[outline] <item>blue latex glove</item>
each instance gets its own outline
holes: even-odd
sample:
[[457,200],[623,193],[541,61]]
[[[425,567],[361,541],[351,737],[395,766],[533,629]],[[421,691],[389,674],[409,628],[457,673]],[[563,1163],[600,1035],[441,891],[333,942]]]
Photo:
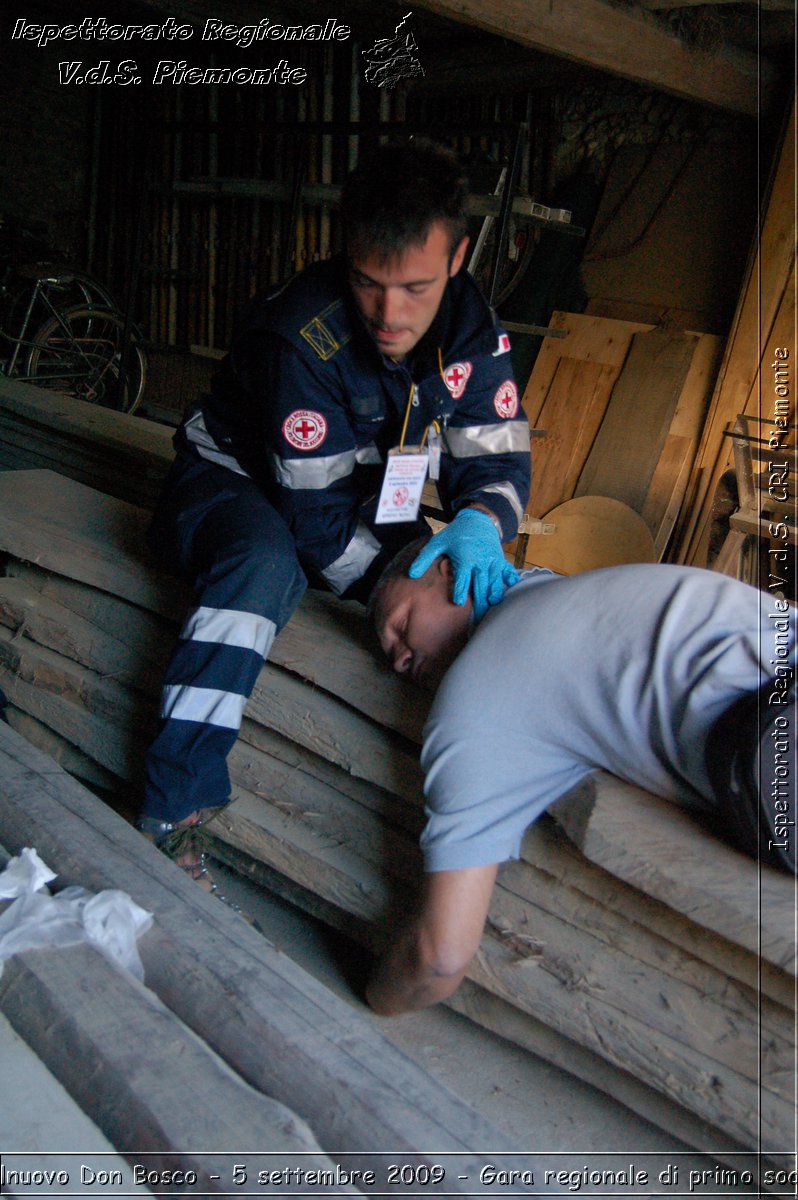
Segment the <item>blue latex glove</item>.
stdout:
[[420,578],[436,558],[444,554],[450,559],[454,572],[453,602],[458,605],[464,605],[471,589],[475,617],[478,621],[492,604],[497,604],[502,600],[505,590],[519,581],[520,577],[515,568],[504,558],[500,537],[492,520],[487,514],[476,509],[466,508],[459,511],[451,523],[434,536],[413,562],[408,573],[411,578]]

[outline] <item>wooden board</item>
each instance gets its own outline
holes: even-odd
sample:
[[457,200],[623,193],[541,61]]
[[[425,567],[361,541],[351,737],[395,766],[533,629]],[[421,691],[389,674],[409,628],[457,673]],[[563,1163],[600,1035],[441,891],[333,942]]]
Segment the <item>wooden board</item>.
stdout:
[[[774,399],[772,362],[776,346],[787,346],[794,362],[795,244],[794,200],[796,184],[796,112],[794,102],[785,130],[781,153],[764,203],[762,219],[755,234],[743,288],[712,398],[696,461],[692,502],[678,529],[676,560],[706,566],[713,500],[720,477],[731,463],[731,446],[724,434],[740,412],[758,413],[761,404],[767,416]],[[794,386],[790,402],[790,420],[795,421]]]
[[[119,572],[110,580],[111,595],[96,594],[99,602],[97,615],[101,627],[116,620],[123,622],[135,658],[142,639],[137,637],[135,615],[140,614],[145,621],[151,621],[152,615],[125,602],[123,594],[135,575],[135,590],[149,594],[155,607],[158,602],[158,593],[151,580],[147,590],[148,577],[144,568],[133,559],[126,560],[123,551],[119,548],[114,555],[106,548],[105,559],[115,562]],[[108,504],[119,504],[70,483],[69,488],[76,488],[82,498],[82,521],[86,529],[85,540],[74,537],[74,573],[86,574],[85,564],[95,558],[102,557],[102,541],[98,547],[93,533],[91,516],[95,503],[103,512]],[[84,613],[92,614],[92,589],[83,587],[75,589],[72,581],[51,575],[32,567],[22,568],[20,564],[12,562],[9,567],[29,582],[38,577],[46,595],[54,599],[63,593],[68,599],[68,603],[77,606],[79,601]],[[358,694],[362,695],[370,690],[377,694],[388,681],[396,689],[397,709],[401,708],[403,699],[407,708],[415,705],[420,697],[418,689],[410,687],[405,680],[386,675],[382,667],[364,655],[361,661],[362,678],[358,685]],[[24,493],[29,502],[39,506],[40,514],[34,510],[30,520],[35,527],[42,521],[48,502],[50,476],[34,472],[16,476],[17,493]],[[23,542],[29,545],[34,558],[41,558],[49,542],[43,533],[37,541],[26,533],[27,514],[20,512],[15,523],[8,519],[8,541],[0,540],[0,550],[8,551],[13,544]],[[90,696],[95,688],[100,689],[98,703],[105,714],[112,714],[116,703],[120,714],[130,711],[130,707],[118,691],[114,680],[102,681],[98,675],[86,692],[87,681],[84,677],[84,695]],[[341,620],[334,637],[331,632],[329,641],[324,644],[324,652],[334,658],[336,644],[341,645],[344,653],[349,633],[346,623],[352,610],[343,605],[335,621]],[[62,690],[64,682],[59,682],[59,695],[47,690],[46,685],[36,690],[41,699],[42,709],[36,716],[47,723],[42,713],[59,702],[63,707],[67,702]],[[42,673],[45,665],[31,638],[24,634],[25,654],[38,654]],[[89,711],[72,704],[71,711],[76,718],[82,712],[84,716],[91,716]],[[351,694],[342,686],[340,698],[348,708]],[[639,831],[629,836],[643,836],[645,823],[641,818]],[[390,731],[392,718],[386,714],[384,728]],[[636,811],[634,804],[628,804],[629,815],[632,820]],[[123,607],[105,609],[106,600]],[[4,480],[0,479],[0,505],[2,505]],[[406,789],[417,800],[420,794],[418,790]],[[726,903],[721,895],[717,902],[720,908]],[[46,674],[39,674],[40,683],[45,684]],[[312,687],[308,689],[309,699],[317,689]],[[32,681],[25,686],[33,690],[36,684]],[[128,511],[127,506],[118,505],[124,514]],[[65,562],[64,569],[68,571],[70,566]],[[64,663],[57,669],[64,670]],[[31,623],[31,635],[35,627]]]
[[628,356],[614,388],[605,417],[579,478],[574,495],[579,496],[603,495],[619,500],[640,512],[671,426],[697,341],[697,335],[656,329],[633,336]]
[[280,952],[232,911],[198,888],[123,821],[52,762],[0,723],[0,841],[13,853],[32,844],[59,875],[60,884],[78,882],[94,891],[118,886],[155,915],[155,926],[138,942],[147,984],[163,1002],[251,1085],[293,1109],[310,1124],[321,1144],[338,1152],[404,1148],[411,1162],[427,1147],[468,1152],[473,1147],[512,1150],[506,1138],[386,1042],[373,1025]]
[[[486,5],[477,0],[425,0],[420,7],[458,22],[470,24],[536,49],[643,82],[655,88],[753,116],[759,113],[762,100],[758,73],[765,63],[754,55],[722,43],[709,49],[696,47],[674,36],[669,29],[638,9],[617,8],[603,0],[561,0],[554,6],[550,0],[508,0]],[[768,92],[775,82],[772,68],[762,83]]]
[[[538,518],[576,495],[599,493],[630,503],[643,516],[654,539],[657,559],[665,556],[671,534],[685,502],[710,393],[719,361],[722,340],[714,336],[676,333],[638,322],[614,320],[592,315],[555,312],[549,324],[567,331],[565,337],[544,339],[524,394],[524,407],[531,425],[543,435],[533,446],[533,484],[527,514]],[[690,359],[674,402],[674,350]]]
[[[104,959],[95,948],[84,945],[19,953],[6,962],[0,981],[0,1010],[120,1152],[145,1152],[148,1168],[195,1170],[203,1193],[230,1193],[230,1158],[223,1148],[251,1145],[268,1152],[301,1153],[308,1166],[334,1171],[334,1163],[322,1153],[308,1126],[286,1107],[248,1085],[170,1012],[153,993]],[[210,1151],[194,1153],[194,1147],[208,1147]],[[346,1188],[346,1194],[362,1194],[356,1189]]]
[[664,800],[605,773],[596,773],[580,791],[556,802],[551,811],[556,821],[589,859],[617,877],[672,906],[702,925],[756,954],[794,977],[796,973],[796,948],[794,938],[795,906],[790,878],[781,872],[759,870],[757,863],[722,843],[710,860],[705,853],[693,817]]
[[603,567],[635,562],[652,562],[656,559],[653,540],[644,519],[622,502],[602,496],[581,496],[559,505],[544,516],[544,523],[554,526],[554,533],[529,536],[525,563],[549,568],[559,573],[568,575]]

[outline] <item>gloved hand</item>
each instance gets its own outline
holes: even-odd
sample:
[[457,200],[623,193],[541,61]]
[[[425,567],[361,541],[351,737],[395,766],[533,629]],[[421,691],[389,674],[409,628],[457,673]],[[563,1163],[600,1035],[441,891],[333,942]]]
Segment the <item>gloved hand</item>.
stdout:
[[420,578],[436,558],[444,554],[450,559],[454,572],[453,602],[458,605],[464,605],[471,589],[475,616],[478,621],[492,604],[500,603],[506,589],[519,581],[520,577],[515,568],[504,558],[500,537],[492,520],[487,514],[476,509],[466,508],[459,511],[453,521],[444,529],[434,535],[412,564],[408,573],[411,578]]

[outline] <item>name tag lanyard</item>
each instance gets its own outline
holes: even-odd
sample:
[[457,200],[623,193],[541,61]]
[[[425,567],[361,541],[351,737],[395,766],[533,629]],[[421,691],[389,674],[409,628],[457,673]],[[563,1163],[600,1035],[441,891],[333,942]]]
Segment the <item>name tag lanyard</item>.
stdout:
[[[441,426],[435,418],[425,429],[419,446],[404,447],[410,412],[416,397],[416,384],[411,383],[398,446],[389,451],[375,518],[376,524],[416,521],[421,504],[423,488],[428,474],[432,481],[439,479],[441,448]],[[439,373],[444,381],[442,355],[439,347],[438,352]]]

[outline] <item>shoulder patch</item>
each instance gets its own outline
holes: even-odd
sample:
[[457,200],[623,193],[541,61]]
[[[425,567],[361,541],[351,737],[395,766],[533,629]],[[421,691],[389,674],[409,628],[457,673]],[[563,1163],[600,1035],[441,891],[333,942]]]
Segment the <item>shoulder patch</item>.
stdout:
[[336,301],[312,319],[299,331],[301,336],[307,341],[318,357],[325,361],[330,359],[349,341],[350,335],[338,337],[334,327],[334,319],[336,312],[342,308],[341,301]]
[[444,370],[443,375],[444,382],[452,397],[456,400],[462,396],[472,372],[472,362],[456,362]]
[[494,397],[493,403],[498,416],[502,419],[511,419],[515,417],[518,411],[519,403],[517,389],[514,381],[508,379],[501,384]]
[[325,441],[328,431],[328,426],[325,417],[319,412],[311,410],[299,409],[291,413],[283,422],[282,430],[285,440],[295,449],[306,452],[314,450]]

